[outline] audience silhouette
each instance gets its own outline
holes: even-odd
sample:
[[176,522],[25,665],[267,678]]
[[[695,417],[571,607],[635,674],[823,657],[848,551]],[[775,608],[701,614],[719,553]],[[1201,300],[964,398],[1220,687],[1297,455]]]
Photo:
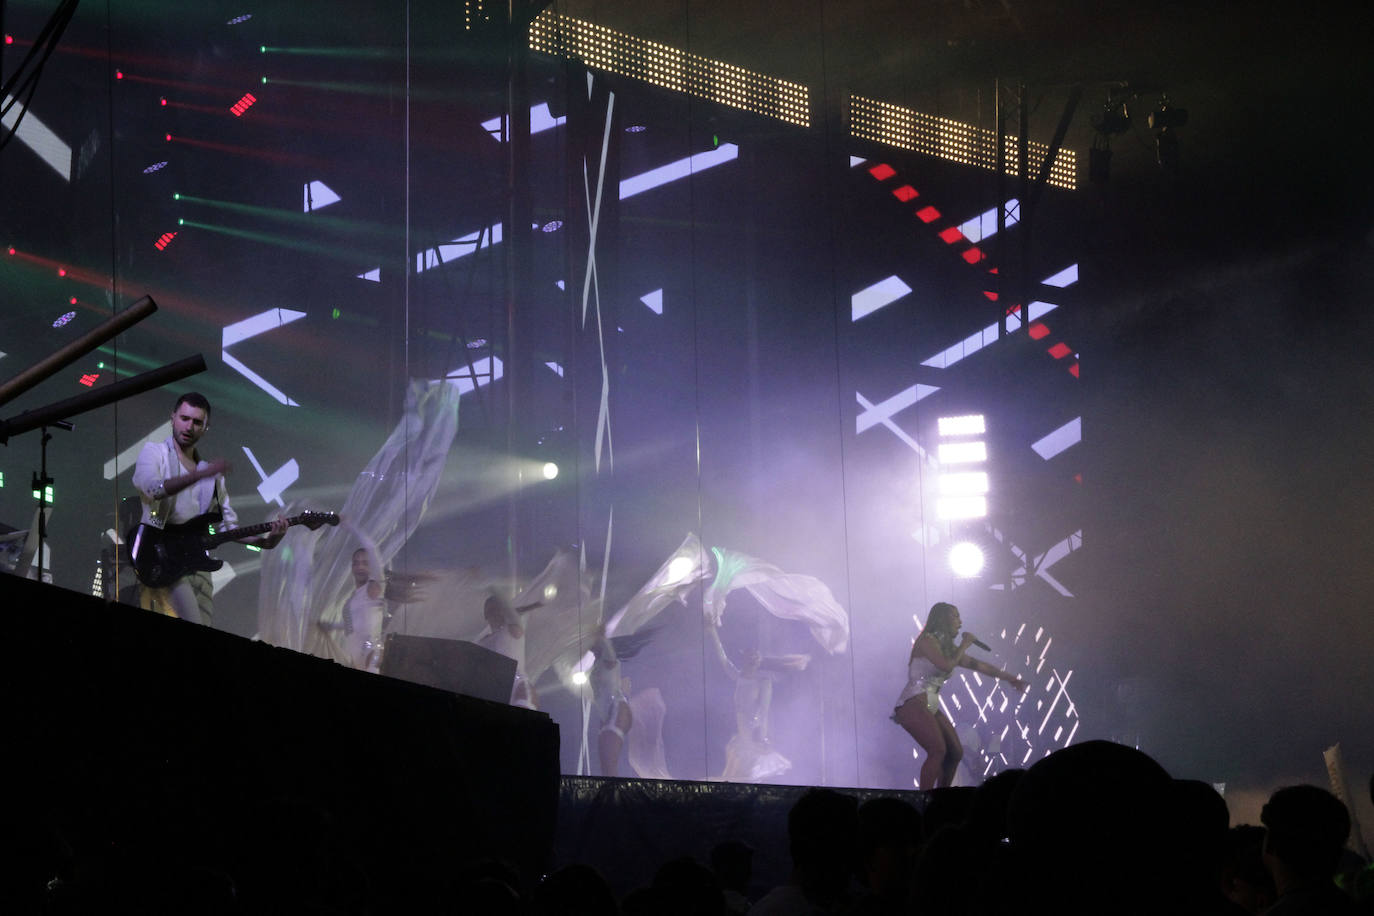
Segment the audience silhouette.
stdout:
[[[803,791],[789,810],[785,837],[792,867],[787,880],[750,904],[754,847],[736,838],[714,843],[707,864],[677,855],[660,864],[650,883],[618,898],[610,879],[624,877],[583,862],[565,862],[528,887],[514,863],[488,858],[455,863],[432,896],[409,900],[405,912],[510,916],[936,916],[1072,913],[1204,916],[1289,916],[1371,914],[1370,865],[1345,848],[1353,824],[1348,809],[1333,793],[1307,784],[1277,789],[1263,806],[1260,825],[1230,825],[1226,804],[1213,785],[1174,777],[1142,751],[1111,742],[1089,741],[1050,754],[1025,770],[1004,770],[976,788],[940,789],[922,796],[870,796],[860,805],[856,793],[820,788]],[[66,914],[123,911],[213,914],[371,914],[397,911],[377,890],[378,875],[334,841],[332,817],[317,805],[282,795],[241,806],[237,818],[188,806],[184,798],[130,796],[97,805],[85,823],[57,822],[30,805],[12,820],[4,912]],[[134,815],[147,810],[178,826],[160,831]]]

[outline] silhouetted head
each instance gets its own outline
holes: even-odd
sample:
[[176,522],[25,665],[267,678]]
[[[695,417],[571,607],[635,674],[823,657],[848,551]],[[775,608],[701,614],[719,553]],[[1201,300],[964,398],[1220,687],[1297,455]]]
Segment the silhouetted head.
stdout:
[[1149,913],[1159,911],[1171,889],[1158,878],[1168,864],[1170,843],[1168,810],[1172,779],[1156,761],[1137,749],[1106,741],[1090,741],[1058,750],[1029,767],[1013,791],[1007,813],[1009,852],[1016,876],[1027,896],[1028,912],[1066,912],[1097,903],[1102,911]]
[[1293,874],[1302,878],[1319,878],[1333,876],[1337,870],[1350,829],[1350,818],[1346,806],[1330,792],[1312,785],[1297,785],[1276,790],[1261,810],[1261,821],[1267,830],[1264,845],[1264,854],[1278,860]]
[[814,788],[804,793],[793,805],[788,814],[789,846],[794,867],[809,895],[824,900],[843,893],[850,877],[857,830],[857,799],[830,789]]
[[710,866],[723,887],[742,893],[746,891],[752,876],[752,868],[754,848],[741,840],[727,840],[719,843],[712,849],[710,856]]
[[604,877],[593,867],[583,864],[572,864],[559,869],[546,876],[536,887],[531,895],[531,911],[542,916],[560,916],[564,914],[582,916],[614,916],[618,911],[618,904],[614,893]]

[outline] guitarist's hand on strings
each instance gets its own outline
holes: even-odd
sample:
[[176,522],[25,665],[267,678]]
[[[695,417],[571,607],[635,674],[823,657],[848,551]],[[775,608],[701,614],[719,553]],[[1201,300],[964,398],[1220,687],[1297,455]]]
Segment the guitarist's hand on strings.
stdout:
[[279,543],[285,534],[290,524],[286,518],[278,518],[271,521],[269,532],[258,541],[258,545],[264,549],[272,549]]

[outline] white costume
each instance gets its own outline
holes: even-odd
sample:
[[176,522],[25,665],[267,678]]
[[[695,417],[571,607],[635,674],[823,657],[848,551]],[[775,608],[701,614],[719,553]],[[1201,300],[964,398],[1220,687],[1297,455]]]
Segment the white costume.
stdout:
[[910,660],[908,668],[908,681],[897,701],[894,711],[914,696],[923,695],[926,707],[931,713],[939,712],[939,691],[951,673],[943,671],[924,655],[916,654]]
[[[520,614],[507,606],[505,610],[506,619],[501,625],[493,629],[489,627],[488,632],[477,641],[478,645],[516,661],[516,670],[509,704],[531,709],[536,708],[526,683],[525,664],[525,629],[520,620]],[[518,631],[519,635],[515,635],[512,630]]]
[[374,672],[379,671],[381,659],[382,632],[386,616],[385,598],[369,596],[369,588],[375,580],[370,580],[356,588],[345,604],[342,613],[343,619],[344,649],[353,667]]
[[[172,436],[160,442],[146,442],[140,451],[133,475],[133,484],[139,490],[142,506],[141,522],[158,529],[187,522],[216,508],[222,516],[216,530],[223,531],[237,527],[237,515],[230,505],[223,474],[218,474],[198,480],[173,496],[167,495],[165,481],[189,473],[180,460],[178,447]],[[195,570],[165,588],[142,590],[141,601],[145,608],[172,614],[182,619],[201,620],[208,624],[213,612],[213,588],[210,573]],[[204,468],[208,462],[198,461],[197,468]]]

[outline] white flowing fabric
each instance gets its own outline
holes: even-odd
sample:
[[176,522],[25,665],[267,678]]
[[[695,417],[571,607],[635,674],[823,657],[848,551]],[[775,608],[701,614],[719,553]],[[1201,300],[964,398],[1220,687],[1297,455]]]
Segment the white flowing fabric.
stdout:
[[[415,381],[408,388],[403,417],[379,451],[359,475],[339,514],[375,547],[383,562],[390,562],[417,527],[439,483],[446,457],[458,427],[459,391],[454,383]],[[347,663],[347,658],[332,635],[318,626],[317,622],[337,623],[351,587],[351,557],[360,536],[334,526],[312,531],[293,526],[276,550],[264,552],[259,585],[259,637],[269,643]]]
[[729,591],[744,587],[770,613],[778,618],[806,623],[817,642],[832,654],[846,651],[849,635],[849,622],[847,613],[824,583],[812,576],[784,572],[773,564],[733,551],[712,547],[716,562],[716,578],[706,592],[703,611],[713,625],[719,626]]
[[672,776],[667,767],[662,732],[663,719],[666,713],[666,705],[658,687],[652,687],[635,693],[629,698],[633,719],[632,727],[626,737],[627,758],[632,769],[640,778],[670,780]]
[[637,632],[650,622],[674,600],[684,604],[687,593],[707,575],[706,557],[700,541],[695,534],[689,533],[682,543],[628,602],[607,621],[606,629],[609,636],[628,635]]

